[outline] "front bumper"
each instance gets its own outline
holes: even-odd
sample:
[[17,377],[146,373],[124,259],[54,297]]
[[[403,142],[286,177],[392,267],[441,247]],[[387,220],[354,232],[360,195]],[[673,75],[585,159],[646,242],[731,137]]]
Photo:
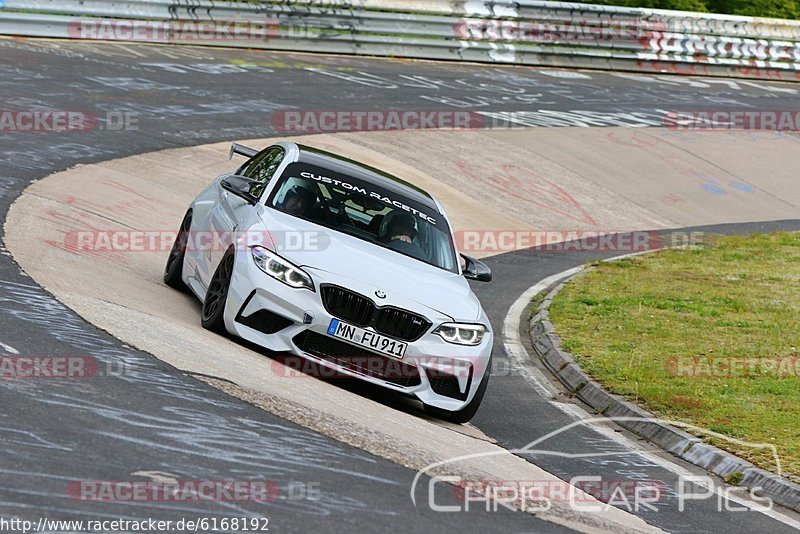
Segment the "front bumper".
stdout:
[[402,359],[370,351],[360,346],[329,335],[326,330],[335,317],[326,310],[321,298],[320,285],[326,283],[346,287],[363,295],[372,295],[377,288],[370,288],[347,279],[328,272],[306,269],[314,280],[316,291],[292,288],[267,275],[255,265],[247,249],[237,253],[225,314],[225,323],[229,332],[275,352],[289,352],[298,358],[278,371],[288,376],[298,376],[299,359],[312,361],[326,369],[416,397],[425,404],[449,411],[457,411],[470,402],[478,389],[490,359],[493,337],[490,329],[478,346],[464,346],[448,343],[432,332],[440,323],[453,321],[448,317],[409,306],[409,301],[388,303],[424,315],[433,324],[417,341],[405,341],[407,348]]

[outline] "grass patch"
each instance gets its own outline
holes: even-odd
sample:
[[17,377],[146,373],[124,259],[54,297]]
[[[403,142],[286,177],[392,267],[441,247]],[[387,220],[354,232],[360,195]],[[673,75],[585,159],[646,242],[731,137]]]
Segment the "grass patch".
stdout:
[[[550,310],[551,319],[563,341],[563,348],[573,353],[581,367],[611,391],[638,402],[661,417],[688,423],[743,442],[776,445],[784,474],[800,482],[800,281],[800,233],[776,233],[758,236],[713,238],[692,249],[663,251],[616,262],[603,263],[567,284],[555,298]],[[703,439],[771,471],[777,470],[772,452],[708,435]]]
[[536,294],[531,300],[529,310],[529,319],[534,317],[539,311],[539,307],[546,297],[549,292],[547,290],[543,290]]
[[734,472],[727,476],[724,480],[727,483],[731,485],[739,485],[744,478],[744,474],[741,472]]

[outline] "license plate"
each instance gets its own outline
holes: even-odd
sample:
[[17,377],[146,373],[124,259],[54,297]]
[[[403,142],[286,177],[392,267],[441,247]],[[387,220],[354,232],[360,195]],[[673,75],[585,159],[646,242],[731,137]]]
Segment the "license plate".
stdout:
[[407,344],[368,330],[352,325],[347,324],[337,319],[332,319],[327,332],[329,335],[346,340],[352,343],[362,346],[371,350],[392,356],[396,358],[403,358],[407,347]]

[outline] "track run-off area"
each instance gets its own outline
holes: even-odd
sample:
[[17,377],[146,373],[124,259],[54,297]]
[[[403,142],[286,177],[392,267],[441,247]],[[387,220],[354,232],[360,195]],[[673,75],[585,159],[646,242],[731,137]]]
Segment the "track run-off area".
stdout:
[[[690,131],[665,125],[663,116],[682,111],[786,110],[797,106],[799,85],[768,82],[424,62],[200,48],[2,39],[0,94],[7,110],[77,110],[99,117],[95,127],[65,132],[0,131],[0,212],[5,220],[0,268],[0,348],[4,354],[90,357],[119,371],[85,380],[2,380],[0,386],[3,484],[0,505],[3,516],[88,519],[218,517],[268,517],[274,530],[336,529],[429,531],[435,528],[508,531],[791,532],[799,527],[797,514],[787,510],[755,511],[747,497],[721,489],[713,498],[682,502],[675,491],[681,477],[703,474],[606,423],[579,424],[589,416],[577,401],[566,397],[525,353],[526,311],[514,306],[521,294],[544,278],[594,259],[619,255],[627,250],[524,250],[526,230],[565,236],[589,232],[665,231],[735,233],[800,228],[800,191],[795,182],[800,135],[770,131]],[[339,153],[392,172],[430,191],[443,202],[468,254],[486,257],[495,274],[494,283],[474,285],[495,330],[494,368],[484,405],[470,424],[459,427],[428,418],[414,403],[360,386],[289,374],[273,356],[201,329],[198,302],[167,288],[160,279],[167,252],[77,250],[70,238],[77,232],[175,231],[189,202],[210,180],[238,164],[226,160],[230,140],[260,148],[287,135],[287,112],[388,111],[468,112],[470,119],[507,128],[346,132],[304,135],[295,140]],[[465,506],[462,496],[432,475],[495,480],[529,480],[557,486],[559,480],[598,476],[607,481],[657,481],[669,489],[650,507],[603,506],[587,496],[583,508],[556,501],[550,509],[525,513]],[[270,502],[113,502],[76,497],[69,484],[87,480],[256,480],[270,480],[279,490]]]

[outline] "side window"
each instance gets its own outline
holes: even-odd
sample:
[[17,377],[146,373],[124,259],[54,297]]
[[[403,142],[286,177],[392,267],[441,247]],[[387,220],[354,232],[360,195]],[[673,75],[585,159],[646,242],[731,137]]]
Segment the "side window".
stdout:
[[263,193],[267,185],[274,175],[284,156],[284,150],[279,147],[273,147],[254,157],[244,168],[242,175],[256,182],[251,186],[250,192],[254,197],[259,198]]

